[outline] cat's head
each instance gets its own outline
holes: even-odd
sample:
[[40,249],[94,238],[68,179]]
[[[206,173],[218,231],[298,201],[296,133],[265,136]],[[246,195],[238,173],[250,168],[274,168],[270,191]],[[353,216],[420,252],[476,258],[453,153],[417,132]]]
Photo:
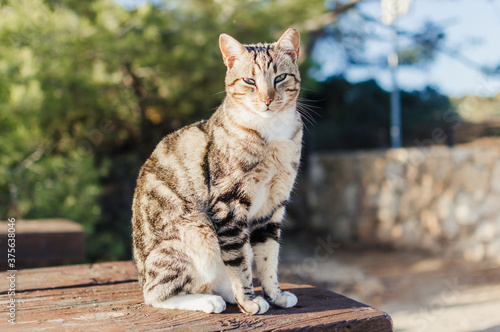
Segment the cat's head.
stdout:
[[224,62],[227,67],[227,71],[225,80],[227,97],[236,104],[241,105],[248,111],[263,117],[268,118],[277,113],[294,107],[300,88],[300,75],[296,61],[299,55],[300,34],[295,30],[290,28],[274,43],[243,45],[232,37],[226,34],[220,34],[219,44]]

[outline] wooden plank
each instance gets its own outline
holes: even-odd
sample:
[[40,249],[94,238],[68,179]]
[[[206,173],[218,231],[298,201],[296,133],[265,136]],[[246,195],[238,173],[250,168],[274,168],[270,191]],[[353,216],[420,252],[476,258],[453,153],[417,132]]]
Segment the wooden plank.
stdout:
[[[236,305],[229,305],[226,311],[221,314],[209,314],[188,311],[159,309],[143,305],[141,290],[135,278],[135,269],[130,261],[98,264],[25,270],[19,271],[16,277],[18,282],[16,298],[17,303],[16,324],[10,327],[11,330],[28,331],[38,331],[47,329],[99,331],[106,330],[149,330],[154,329],[188,331],[225,331],[229,330],[282,331],[290,330],[311,331],[333,330],[338,331],[392,331],[392,321],[388,315],[376,309],[331,292],[304,285],[282,284],[282,288],[294,292],[300,301],[296,307],[287,309],[270,309],[265,315],[253,316],[242,315]],[[3,272],[0,276],[0,306],[6,306],[8,300],[6,276]],[[261,292],[257,286],[257,293]]]
[[[85,234],[82,226],[74,222],[63,219],[42,219],[38,220],[16,220],[15,224],[16,254],[16,265],[18,268],[54,265],[59,265],[71,262],[80,262],[84,260],[85,246]],[[7,252],[8,225],[8,221],[0,221],[0,252]],[[6,268],[6,259],[0,262],[0,267]]]
[[[20,270],[17,273],[17,292],[23,292],[33,290],[60,288],[72,288],[128,282],[133,282],[137,281],[137,273],[132,263],[128,261],[126,262],[118,262],[99,264],[86,264],[69,266],[57,268],[39,268]],[[6,288],[9,281],[5,278],[0,280],[0,292]]]

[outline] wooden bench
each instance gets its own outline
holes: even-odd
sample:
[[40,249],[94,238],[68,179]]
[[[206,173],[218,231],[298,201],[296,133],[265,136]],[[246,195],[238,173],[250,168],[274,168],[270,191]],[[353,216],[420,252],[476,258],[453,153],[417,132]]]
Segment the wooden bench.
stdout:
[[[15,220],[15,251],[16,264],[17,268],[61,265],[68,263],[74,263],[83,262],[85,257],[85,234],[82,226],[72,221],[61,219],[41,219],[37,220]],[[8,221],[0,221],[0,254],[7,256]],[[7,259],[0,259],[0,268],[5,269],[7,266]]]
[[231,305],[221,314],[208,314],[188,311],[159,309],[144,305],[133,262],[114,262],[108,263],[18,270],[15,274],[15,286],[16,290],[15,325],[9,325],[7,308],[11,297],[8,293],[10,272],[0,273],[0,304],[2,311],[0,326],[4,326],[11,330],[29,331],[50,330],[106,331],[145,330],[157,329],[187,331],[218,331],[233,330],[272,331],[294,330],[321,331],[325,330],[342,331],[393,331],[392,320],[386,313],[337,294],[310,286],[287,284],[281,285],[283,289],[291,291],[297,295],[299,301],[296,307],[287,309],[271,309],[264,315],[252,316],[242,315],[236,305]]

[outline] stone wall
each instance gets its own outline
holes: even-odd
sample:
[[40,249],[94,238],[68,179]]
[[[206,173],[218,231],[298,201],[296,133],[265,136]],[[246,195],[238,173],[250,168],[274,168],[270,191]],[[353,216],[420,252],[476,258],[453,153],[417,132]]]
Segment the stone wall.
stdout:
[[365,152],[313,155],[309,169],[308,205],[312,214],[311,223],[317,229],[327,230],[339,242],[371,245],[382,245],[397,248],[421,249],[448,256],[459,257],[474,261],[491,260],[500,261],[500,147],[458,147],[452,148],[437,146],[430,148],[415,148]]

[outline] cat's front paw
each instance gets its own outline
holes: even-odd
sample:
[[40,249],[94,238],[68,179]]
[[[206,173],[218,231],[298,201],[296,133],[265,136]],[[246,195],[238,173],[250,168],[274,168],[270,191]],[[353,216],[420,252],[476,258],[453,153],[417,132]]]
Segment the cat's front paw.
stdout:
[[200,304],[200,310],[206,313],[220,313],[226,309],[226,304],[222,297],[218,296],[206,296]]
[[262,314],[268,311],[269,307],[269,305],[267,301],[262,298],[263,297],[258,296],[252,300],[244,302],[245,303],[239,303],[239,306],[242,311],[246,314],[254,315],[255,314]]
[[279,307],[283,308],[287,308],[292,307],[296,305],[298,301],[297,297],[293,294],[287,291],[283,292],[281,292],[273,302],[273,304]]

